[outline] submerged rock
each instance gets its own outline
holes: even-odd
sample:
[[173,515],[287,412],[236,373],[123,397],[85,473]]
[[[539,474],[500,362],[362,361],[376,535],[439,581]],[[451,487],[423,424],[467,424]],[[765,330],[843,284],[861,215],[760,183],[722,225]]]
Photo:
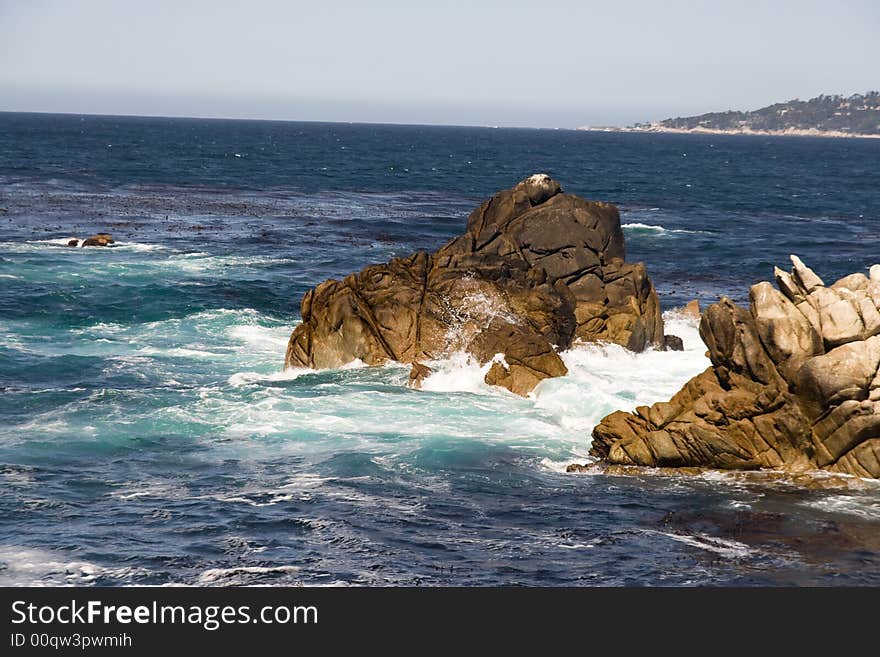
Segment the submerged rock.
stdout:
[[416,389],[420,389],[424,380],[433,373],[433,370],[429,367],[421,363],[415,362],[413,364],[409,374],[409,387]]
[[438,359],[459,350],[470,353],[482,364],[494,361],[485,381],[525,396],[544,378],[563,375],[567,370],[558,353],[578,341],[610,341],[639,352],[650,345],[663,346],[663,326],[657,296],[642,263],[625,263],[624,240],[617,208],[611,204],[589,201],[562,192],[561,185],[544,174],[537,174],[487,200],[469,216],[465,233],[431,254],[422,252],[366,268],[341,280],[327,280],[305,294],[301,305],[302,323],[292,332],[284,365],[334,369],[358,358],[371,366],[391,360],[407,363]]
[[81,246],[86,247],[93,246],[106,247],[115,243],[113,237],[108,233],[98,233],[84,240],[83,239]]
[[593,432],[592,454],[617,465],[696,466],[741,469],[771,468],[798,471],[818,468],[866,477],[880,477],[880,266],[871,267],[871,277],[854,273],[829,286],[794,255],[792,273],[775,269],[778,290],[765,281],[750,288],[750,309],[741,308],[726,298],[708,308],[703,315],[699,332],[708,348],[712,366],[688,382],[670,401],[636,409],[635,413],[615,412],[603,419]]

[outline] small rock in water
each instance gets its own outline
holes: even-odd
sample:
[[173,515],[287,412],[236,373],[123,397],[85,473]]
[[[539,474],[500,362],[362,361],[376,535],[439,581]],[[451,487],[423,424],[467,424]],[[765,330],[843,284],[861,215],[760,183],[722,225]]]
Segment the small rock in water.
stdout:
[[86,239],[82,243],[82,247],[91,246],[107,247],[116,242],[109,233],[98,233]]
[[75,247],[79,246],[79,240],[75,238],[73,238],[68,241],[67,246],[70,247]]
[[413,364],[409,374],[409,387],[416,389],[420,389],[424,380],[434,372],[429,366],[416,362]]
[[683,341],[680,337],[673,335],[664,335],[664,346],[665,350],[670,351],[684,351],[684,346]]

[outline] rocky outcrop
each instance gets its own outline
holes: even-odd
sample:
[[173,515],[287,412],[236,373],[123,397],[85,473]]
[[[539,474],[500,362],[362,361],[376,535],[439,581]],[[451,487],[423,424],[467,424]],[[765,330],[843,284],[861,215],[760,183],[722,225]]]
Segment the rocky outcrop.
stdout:
[[867,477],[880,476],[880,265],[872,266],[869,277],[857,272],[828,286],[794,255],[791,273],[775,269],[778,290],[765,281],[750,288],[750,309],[741,308],[725,298],[703,312],[700,329],[712,366],[691,380],[669,401],[635,409],[635,413],[616,412],[603,419],[593,432],[592,454],[619,465],[698,466],[744,469],[773,468],[797,471],[819,469]]
[[342,280],[327,280],[305,294],[301,304],[302,323],[291,334],[285,362],[286,367],[334,368],[357,359],[373,366],[390,360],[408,363],[430,361],[460,350],[473,355],[482,365],[494,360],[485,380],[525,396],[542,379],[567,373],[558,352],[578,340],[613,342],[638,351],[650,345],[663,346],[663,327],[657,296],[642,263],[633,264],[624,262],[624,242],[617,207],[563,193],[559,184],[544,174],[537,174],[487,200],[469,216],[465,233],[431,254],[422,252],[369,267]]

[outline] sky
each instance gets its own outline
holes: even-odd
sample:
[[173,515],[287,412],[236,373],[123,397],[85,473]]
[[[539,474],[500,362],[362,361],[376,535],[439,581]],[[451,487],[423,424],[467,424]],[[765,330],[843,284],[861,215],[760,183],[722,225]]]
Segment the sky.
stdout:
[[880,88],[880,5],[876,0],[716,1],[652,0],[429,1],[251,0],[237,2],[182,0],[0,0],[0,111],[24,111],[400,123],[556,127],[615,125],[731,109],[754,109],[778,101],[838,93],[847,95]]

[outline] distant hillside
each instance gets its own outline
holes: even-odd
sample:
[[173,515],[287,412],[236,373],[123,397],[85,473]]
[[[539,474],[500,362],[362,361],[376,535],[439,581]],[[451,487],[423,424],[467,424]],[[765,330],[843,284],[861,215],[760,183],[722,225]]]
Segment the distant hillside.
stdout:
[[706,113],[698,116],[671,118],[654,123],[638,123],[623,130],[630,131],[667,132],[698,132],[721,133],[835,136],[865,136],[880,137],[880,93],[873,91],[865,94],[855,94],[850,97],[821,95],[806,101],[797,99],[772,105],[753,111],[733,111]]
[[880,93],[874,91],[864,95],[856,94],[848,97],[822,95],[806,101],[793,100],[746,112],[737,111],[717,112],[690,117],[666,119],[660,122],[660,126],[676,129],[691,130],[701,128],[709,130],[738,131],[759,131],[814,130],[828,132],[844,132],[854,134],[880,134]]

